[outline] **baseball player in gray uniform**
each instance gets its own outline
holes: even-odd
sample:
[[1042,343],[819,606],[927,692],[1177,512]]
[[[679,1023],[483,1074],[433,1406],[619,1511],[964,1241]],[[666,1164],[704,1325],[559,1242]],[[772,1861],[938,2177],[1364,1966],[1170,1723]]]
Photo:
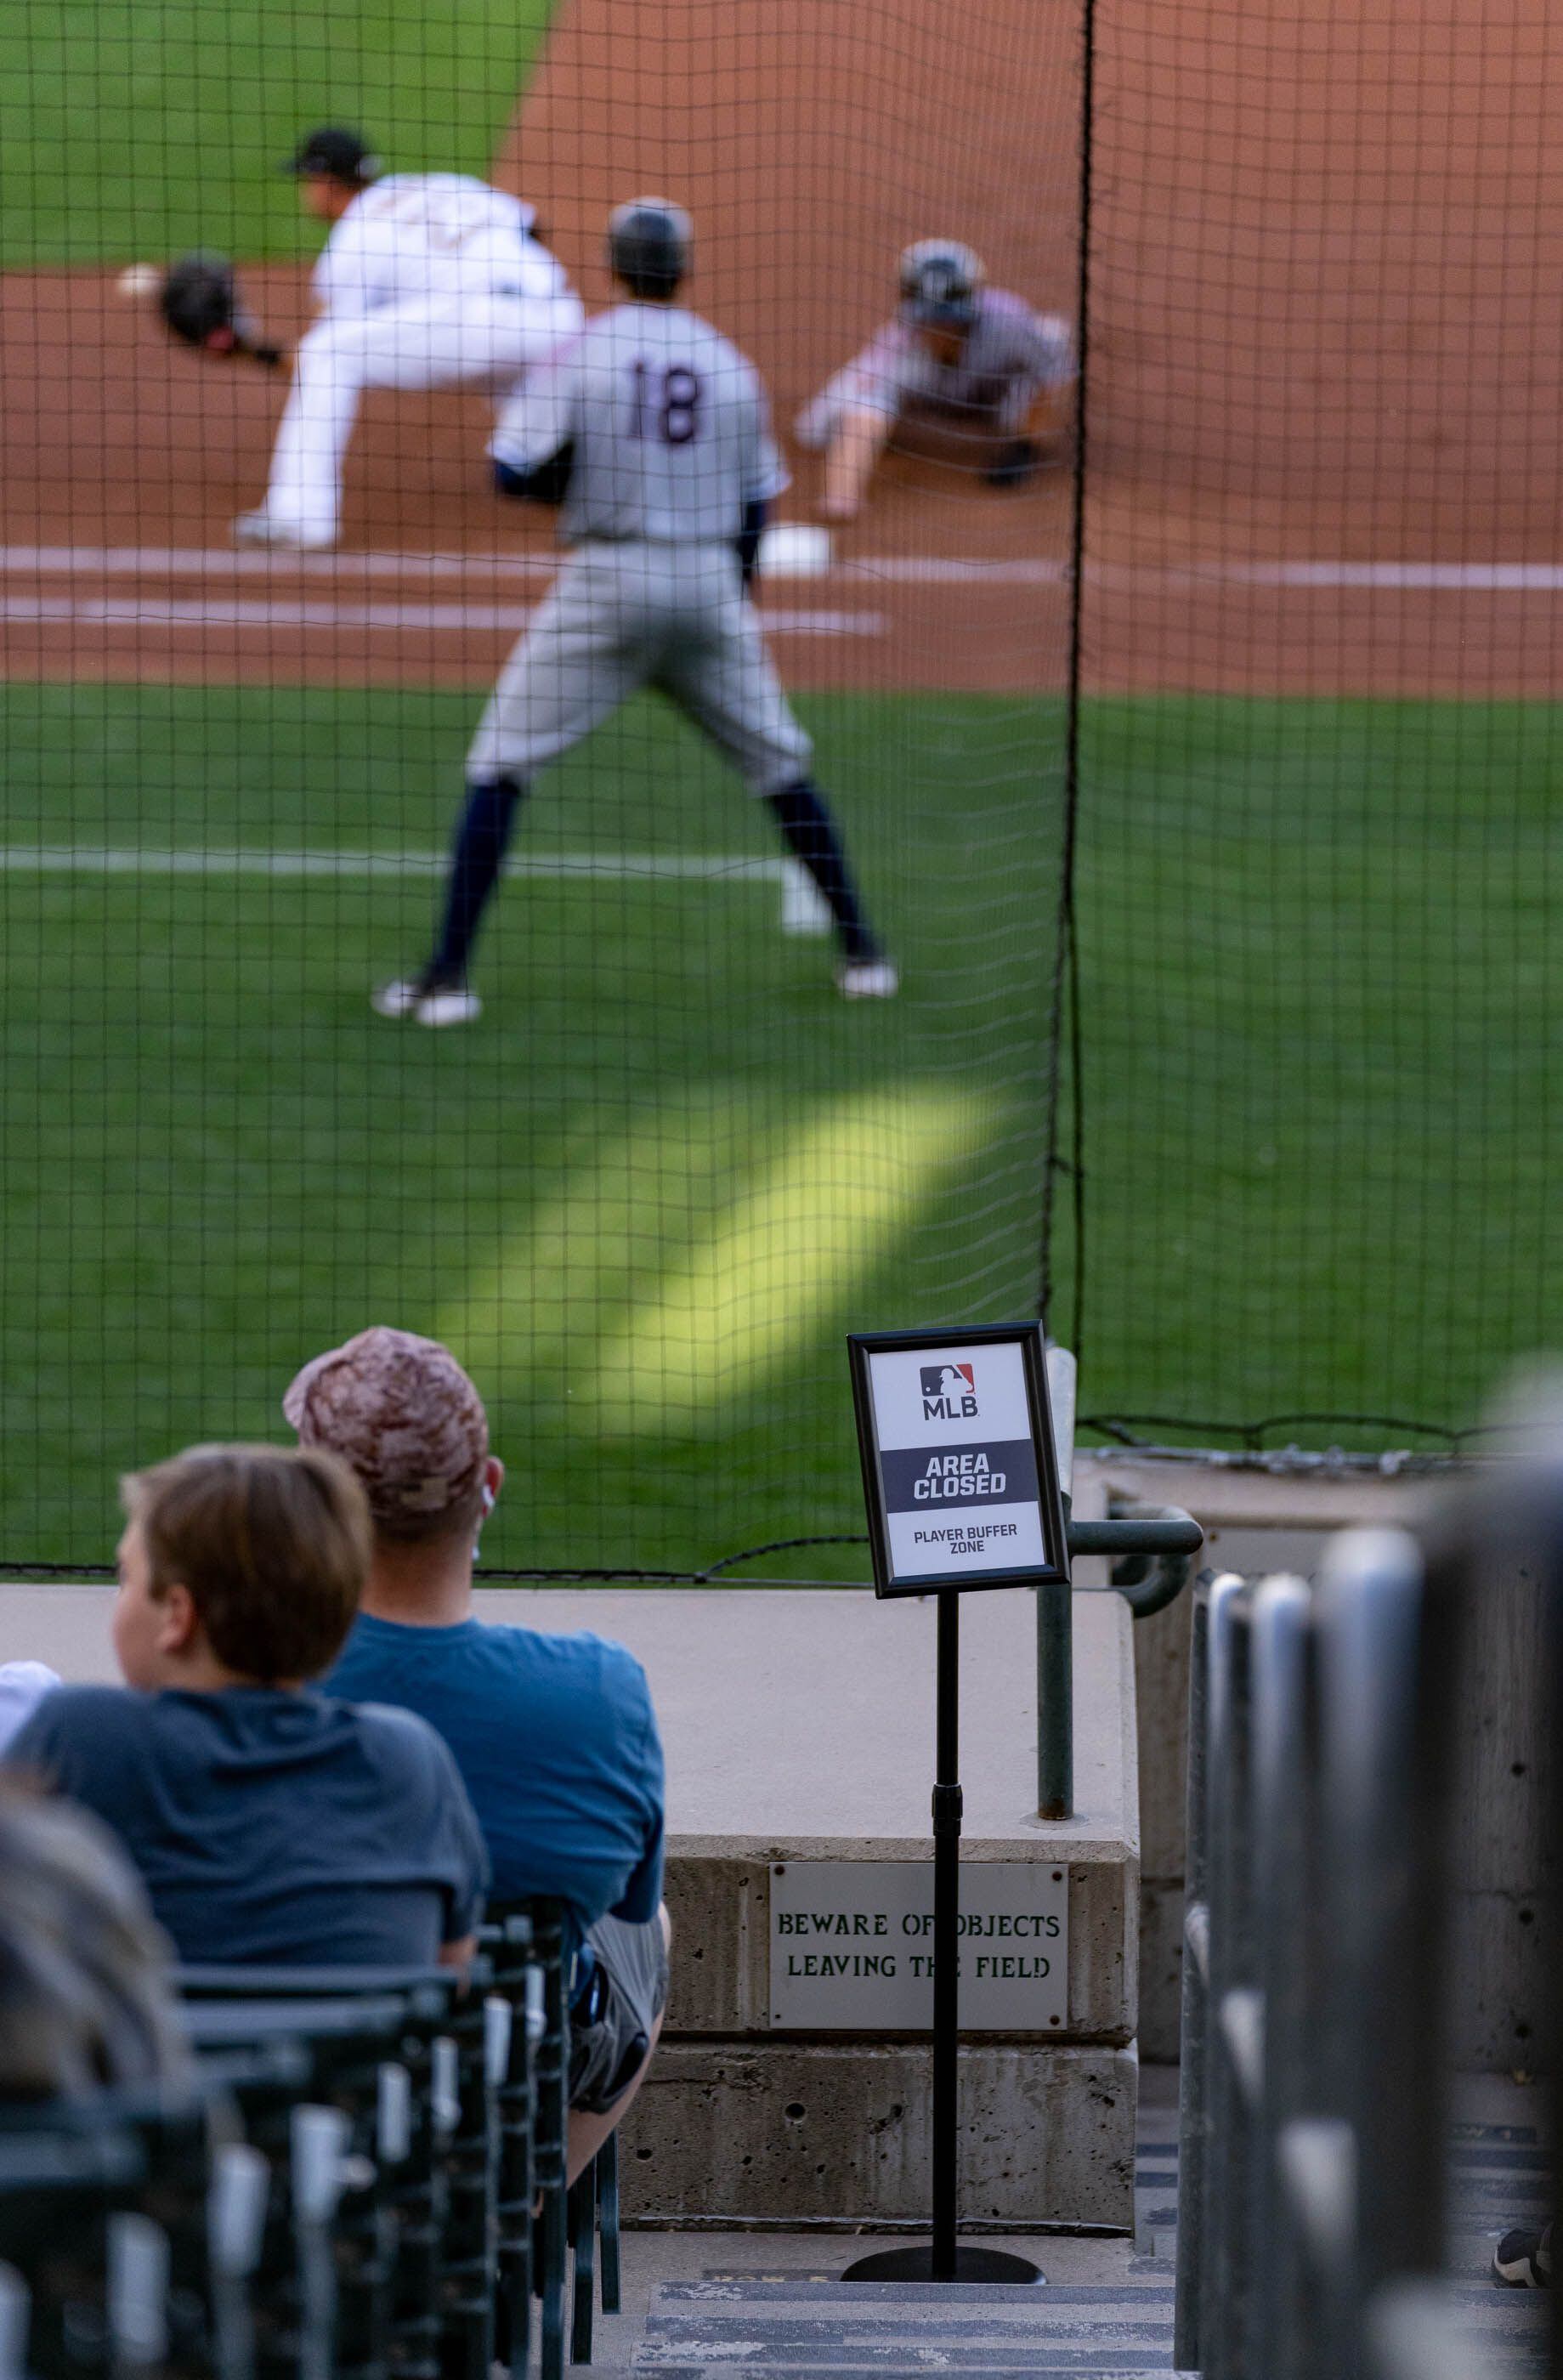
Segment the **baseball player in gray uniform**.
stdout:
[[769,502],[788,482],[769,433],[766,396],[757,371],[727,339],[675,300],[691,259],[689,218],[663,200],[636,200],[614,212],[608,232],[608,263],[625,298],[532,372],[503,412],[491,448],[503,492],[563,506],[562,539],[573,551],[500,676],[467,757],[468,798],[456,835],[437,944],[424,969],[375,993],[379,1012],[436,1026],[465,1023],[480,1013],[467,978],[470,955],[529,777],[586,736],[638,686],[654,684],[708,735],[772,811],[789,852],[807,868],[833,916],[841,951],[836,984],[847,998],[891,997],[899,979],[865,918],[830,815],[809,774],[811,746],[782,695],[747,590]]
[[1049,452],[1060,452],[1076,368],[1071,327],[1061,317],[1039,314],[1014,293],[987,287],[982,261],[963,243],[931,238],[908,247],[900,258],[900,310],[807,406],[795,425],[799,442],[826,453],[826,481],[818,510],[829,520],[848,521],[855,517],[880,456],[891,445],[966,464],[993,487],[1016,488],[1027,485]]

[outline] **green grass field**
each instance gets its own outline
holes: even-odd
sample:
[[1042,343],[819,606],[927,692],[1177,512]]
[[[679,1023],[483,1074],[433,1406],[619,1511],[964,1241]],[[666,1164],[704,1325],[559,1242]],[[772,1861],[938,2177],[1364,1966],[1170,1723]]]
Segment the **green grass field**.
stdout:
[[327,0],[320,6],[239,6],[239,0],[20,0],[0,18],[0,268],[164,258],[199,245],[247,258],[296,257],[309,245],[293,188],[275,171],[305,128],[323,121],[360,126],[397,168],[488,171],[549,16],[549,0],[423,0],[406,7],[388,0]]
[[[1191,1417],[1193,1441],[1212,1442],[1212,1426],[1281,1415],[1357,1413],[1444,1425],[1469,1422],[1511,1358],[1557,1342],[1563,1320],[1555,1184],[1563,1158],[1563,1080],[1557,1027],[1563,977],[1555,923],[1563,879],[1557,761],[1563,711],[1548,704],[1177,698],[1093,703],[1084,722],[1081,892],[1088,1224],[1084,1290],[1085,1411]],[[1280,1431],[1306,1444],[1404,1445],[1404,1431],[1317,1421]]]
[[[423,951],[436,884],[423,878],[171,877],[149,856],[161,850],[437,852],[449,830],[474,703],[462,696],[10,686],[6,845],[141,846],[145,874],[0,876],[6,984],[0,1146],[6,1178],[1,1552],[80,1558],[105,1550],[115,1470],[199,1436],[278,1432],[277,1399],[302,1357],[374,1318],[451,1336],[492,1399],[515,1488],[489,1545],[495,1560],[686,1567],[774,1536],[859,1525],[841,1333],[912,1311],[1012,1313],[1033,1300],[1043,997],[1034,958],[1048,875],[1036,775],[1058,747],[1057,715],[1011,705],[839,698],[810,709],[862,868],[914,978],[894,1007],[845,1005],[831,990],[829,945],[782,936],[775,884],[614,879],[510,884],[482,957],[487,1015],[472,1033],[435,1036],[373,1017],[368,987]],[[637,705],[539,789],[525,850],[771,857],[769,826],[669,714]],[[944,791],[962,773],[983,789],[956,808]]]
[[[420,949],[436,887],[427,876],[171,875],[159,853],[437,853],[448,830],[473,703],[454,695],[10,686],[6,846],[139,849],[139,873],[6,872],[0,1153],[6,1184],[1,1390],[6,1558],[92,1559],[107,1549],[115,1470],[200,1436],[279,1432],[277,1399],[302,1357],[372,1318],[452,1337],[492,1398],[514,1489],[488,1547],[495,1561],[685,1568],[771,1537],[861,1525],[840,1337],[849,1328],[1024,1313],[1035,1295],[1045,1014],[1058,821],[1056,708],[945,697],[819,698],[806,706],[864,872],[908,974],[895,1007],[848,1008],[830,993],[826,947],[782,936],[769,882],[531,877],[507,886],[480,968],[488,1014],[472,1033],[435,1037],[373,1018],[367,987]],[[1557,968],[1545,925],[1559,865],[1549,764],[1558,717],[1545,707],[1254,702],[1100,700],[1086,714],[1081,889],[1087,1231],[1084,1408],[1219,1421],[1302,1408],[1459,1420],[1509,1355],[1556,1334]],[[639,705],[540,786],[524,853],[769,857],[767,828],[680,726]],[[772,1572],[861,1575],[851,1551],[781,1557]],[[1319,1425],[1299,1439],[1383,1444],[1386,1432]],[[1071,1325],[1075,1282],[1066,1237],[1059,1323]]]

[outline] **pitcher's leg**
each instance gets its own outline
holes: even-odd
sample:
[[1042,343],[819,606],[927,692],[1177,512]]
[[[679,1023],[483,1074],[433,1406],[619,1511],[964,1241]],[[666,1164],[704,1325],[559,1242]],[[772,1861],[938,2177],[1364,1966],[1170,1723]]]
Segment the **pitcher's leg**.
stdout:
[[455,836],[441,927],[430,972],[438,982],[458,985],[466,981],[469,957],[485,908],[498,880],[517,811],[526,790],[524,782],[514,776],[502,776],[494,781],[472,785]]
[[524,357],[536,351],[543,331],[518,305],[490,298],[380,308],[359,318],[318,323],[299,343],[291,392],[275,441],[267,499],[260,513],[245,516],[235,528],[243,542],[328,544],[334,540],[339,522],[343,465],[361,394],[366,388],[427,389],[466,384],[492,387],[511,384]]
[[661,675],[667,688],[743,775],[751,791],[766,798],[791,855],[806,869],[830,910],[842,951],[838,985],[848,997],[887,997],[898,990],[898,978],[866,919],[834,821],[808,771],[813,746],[792,711],[769,658],[755,610],[738,586],[735,566],[732,583],[706,613],[703,637],[692,638],[671,655]]
[[291,389],[274,444],[264,512],[281,534],[309,544],[333,542],[339,527],[342,463],[366,379],[366,343],[359,325],[348,325],[339,330],[323,323],[306,334],[297,349]]
[[547,296],[527,296],[512,302],[495,342],[494,361],[490,380],[495,408],[495,432],[488,452],[496,459],[503,459],[502,447],[514,409],[518,406],[528,370],[584,329],[586,318],[583,306],[573,291],[564,290]]
[[418,973],[381,987],[372,1001],[379,1013],[436,1026],[467,1023],[480,1014],[480,1002],[466,979],[471,953],[495,888],[521,797],[533,772],[582,740],[644,678],[647,662],[635,619],[626,617],[612,575],[575,557],[565,565],[530,625],[505,662],[467,754],[467,797],[456,832],[436,946]]
[[883,957],[878,942],[868,926],[833,820],[820,793],[811,779],[804,778],[766,797],[790,854],[807,870],[832,914],[845,961],[854,965],[878,962]]

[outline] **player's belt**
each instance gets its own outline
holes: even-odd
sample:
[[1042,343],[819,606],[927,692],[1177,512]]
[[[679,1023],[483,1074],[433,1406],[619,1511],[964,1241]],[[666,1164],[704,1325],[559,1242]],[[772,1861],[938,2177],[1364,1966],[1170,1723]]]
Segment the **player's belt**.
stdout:
[[620,534],[598,529],[580,532],[574,540],[577,548],[595,546],[616,551],[636,546],[654,548],[660,551],[708,550],[731,552],[735,537],[715,536],[698,539],[669,536],[660,537],[637,531]]

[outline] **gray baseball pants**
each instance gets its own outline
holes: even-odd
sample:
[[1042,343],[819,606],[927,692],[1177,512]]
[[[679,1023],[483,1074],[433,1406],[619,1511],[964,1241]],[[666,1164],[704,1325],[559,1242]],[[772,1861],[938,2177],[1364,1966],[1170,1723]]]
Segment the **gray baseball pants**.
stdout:
[[500,674],[471,746],[466,765],[468,781],[479,783],[502,775],[527,776],[582,740],[632,693],[646,684],[660,688],[717,745],[757,796],[777,793],[807,774],[813,747],[788,705],[765,645],[759,619],[743,587],[739,563],[733,545],[589,541],[573,551]]

